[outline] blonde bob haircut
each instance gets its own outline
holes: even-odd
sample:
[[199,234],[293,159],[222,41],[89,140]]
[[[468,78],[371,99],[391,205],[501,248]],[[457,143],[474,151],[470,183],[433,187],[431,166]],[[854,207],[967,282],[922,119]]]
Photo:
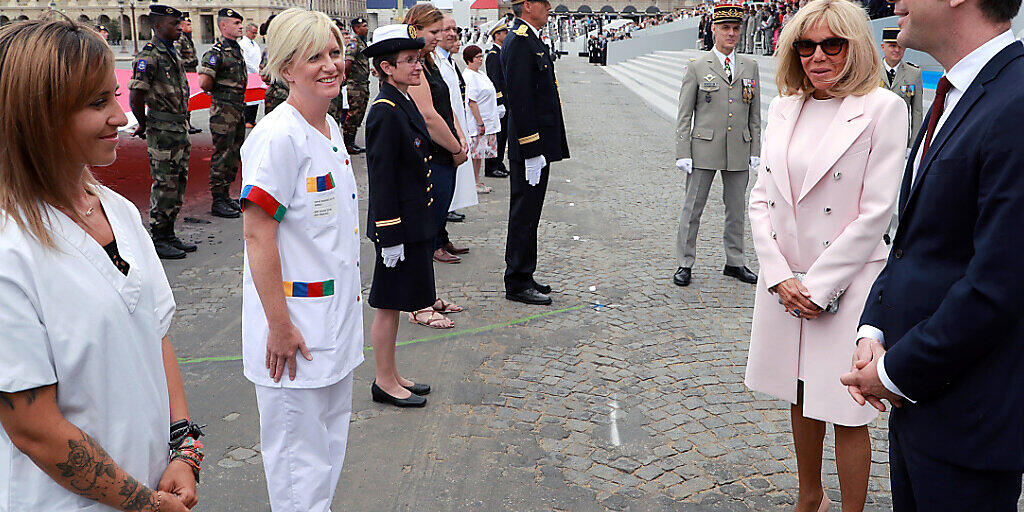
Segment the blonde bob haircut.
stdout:
[[866,95],[879,87],[881,63],[868,23],[868,17],[864,9],[848,0],[812,0],[801,8],[781,32],[775,57],[777,64],[776,82],[780,95],[810,95],[815,89],[805,73],[799,56],[792,44],[801,38],[806,31],[823,22],[836,36],[847,39],[848,43],[846,62],[837,79],[828,92],[835,97],[858,96]]
[[289,8],[274,18],[269,24],[266,35],[267,45],[267,61],[262,73],[282,83],[287,83],[281,72],[294,62],[305,60],[326,48],[332,38],[339,46],[344,54],[345,48],[341,32],[332,20],[324,13],[300,8]]

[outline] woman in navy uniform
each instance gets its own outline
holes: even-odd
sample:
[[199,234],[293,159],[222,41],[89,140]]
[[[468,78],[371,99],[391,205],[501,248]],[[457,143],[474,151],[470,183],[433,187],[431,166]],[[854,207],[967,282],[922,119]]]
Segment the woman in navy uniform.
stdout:
[[436,300],[432,256],[436,224],[430,210],[434,201],[428,164],[431,142],[425,121],[408,94],[408,87],[421,84],[422,63],[418,52],[425,46],[424,38],[416,38],[415,27],[397,23],[374,30],[373,43],[363,51],[370,58],[381,80],[379,94],[370,107],[366,128],[366,150],[369,181],[368,236],[374,242],[377,255],[369,298],[369,305],[377,309],[371,331],[377,377],[371,387],[373,400],[403,407],[423,407],[430,389],[428,385],[414,383],[399,376],[395,358],[395,347],[400,311],[422,312],[422,323],[446,322],[445,317],[431,309]]

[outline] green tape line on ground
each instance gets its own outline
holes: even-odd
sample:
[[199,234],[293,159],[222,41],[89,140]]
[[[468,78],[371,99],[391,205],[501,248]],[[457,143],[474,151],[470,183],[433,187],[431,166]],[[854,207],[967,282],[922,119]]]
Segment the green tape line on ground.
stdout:
[[[587,306],[583,304],[571,307],[559,309],[528,316],[502,323],[497,323],[484,326],[430,336],[396,343],[396,347],[404,346],[424,342],[445,339],[467,334],[474,334],[525,323],[540,318],[583,309]],[[218,362],[237,361],[241,360],[242,356],[211,356],[213,357],[178,358],[179,364],[191,364],[209,362]],[[372,351],[372,347],[365,347],[363,351]]]

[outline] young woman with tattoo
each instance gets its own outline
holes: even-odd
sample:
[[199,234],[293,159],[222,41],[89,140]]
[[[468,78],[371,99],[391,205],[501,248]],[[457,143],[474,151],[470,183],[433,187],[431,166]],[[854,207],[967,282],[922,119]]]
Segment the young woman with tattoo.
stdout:
[[117,93],[113,54],[101,37],[90,29],[63,19],[15,22],[0,29],[0,209],[0,415],[0,511],[186,511],[197,503],[196,482],[200,460],[198,429],[190,423],[181,376],[167,333],[175,307],[168,281],[135,205],[94,180],[89,167],[114,161],[118,128],[127,122],[115,99]]

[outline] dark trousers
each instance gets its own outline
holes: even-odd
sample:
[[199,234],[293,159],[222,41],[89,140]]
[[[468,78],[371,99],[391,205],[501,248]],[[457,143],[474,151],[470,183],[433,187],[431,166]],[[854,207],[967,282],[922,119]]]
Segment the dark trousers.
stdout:
[[528,289],[533,286],[533,277],[537,264],[537,233],[548,181],[550,166],[545,166],[542,170],[540,183],[532,187],[525,180],[525,165],[523,161],[510,160],[510,201],[508,231],[505,256],[506,268],[504,276],[506,293],[517,293]]
[[259,106],[258,104],[246,104],[244,112],[245,120],[246,124],[255,124]]
[[901,442],[899,435],[890,423],[889,442],[890,474],[894,512],[1013,512],[1017,510],[1017,503],[1021,493],[1022,473],[1018,471],[989,471],[970,469],[935,459]]
[[428,181],[432,185],[431,196],[435,199],[432,205],[437,227],[437,233],[434,243],[434,250],[442,248],[450,241],[446,230],[447,216],[454,194],[456,179],[456,167],[452,165],[431,163],[429,167],[431,171]]
[[508,114],[500,119],[500,130],[497,135],[497,157],[493,158],[489,158],[485,160],[485,171],[492,172],[500,169],[504,169],[504,163],[505,151],[507,143],[507,124]]

